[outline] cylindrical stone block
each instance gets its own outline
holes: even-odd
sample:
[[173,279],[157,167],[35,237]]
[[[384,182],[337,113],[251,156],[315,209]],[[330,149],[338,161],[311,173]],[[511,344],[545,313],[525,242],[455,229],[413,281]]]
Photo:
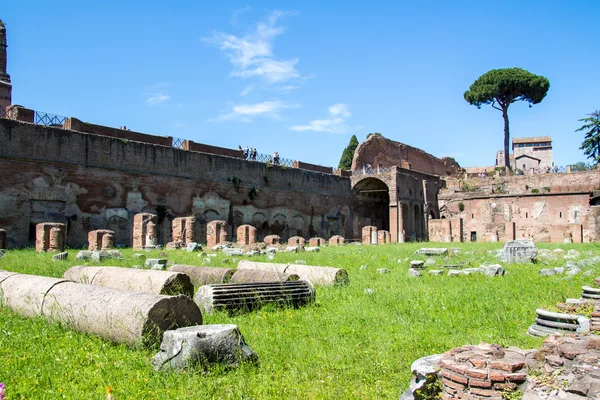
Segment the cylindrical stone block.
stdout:
[[109,233],[107,233],[102,236],[102,241],[101,248],[102,250],[106,250],[114,248],[114,235]]
[[345,285],[349,283],[349,279],[346,270],[339,268],[316,266],[312,266],[293,264],[287,264],[265,263],[243,260],[238,263],[238,269],[252,269],[275,272],[292,274],[296,274],[302,279],[307,279],[316,285]]
[[298,280],[296,281],[255,283],[235,284],[231,283],[227,284],[216,284],[201,286],[196,293],[194,300],[201,310],[207,312],[211,312],[215,310],[225,310],[229,311],[238,310],[251,310],[259,307],[267,303],[275,303],[297,307],[315,301],[315,293],[314,288],[311,282],[307,280]]
[[18,314],[29,317],[41,316],[45,297],[54,286],[67,282],[65,279],[52,278],[48,277],[19,274],[10,273],[3,270],[0,274],[0,304],[11,309]]
[[49,247],[48,251],[53,252],[60,252],[64,251],[64,239],[63,232],[60,228],[56,227],[52,227],[50,230]]
[[83,283],[129,291],[150,293],[168,295],[177,295],[181,294],[189,297],[193,297],[194,288],[188,275],[178,272],[154,270],[147,270],[126,268],[110,266],[102,267],[74,266],[64,273],[63,278],[74,282]]
[[115,289],[69,282],[63,282],[53,288],[46,297],[43,306],[43,314],[53,319],[66,324],[79,331],[91,333],[112,341],[125,343],[133,345],[138,344],[150,345],[160,342],[164,331],[182,327],[202,324],[202,316],[200,311],[188,296],[168,296],[146,293],[122,291]]
[[300,279],[298,275],[294,274],[282,273],[266,271],[245,269],[238,269],[231,278],[230,283],[247,283],[270,282],[282,282],[287,281],[296,280]]
[[221,283],[226,283],[230,282],[232,276],[236,270],[229,268],[210,267],[186,265],[174,265],[169,268],[169,271],[180,272],[188,275],[192,284],[196,287],[210,284]]

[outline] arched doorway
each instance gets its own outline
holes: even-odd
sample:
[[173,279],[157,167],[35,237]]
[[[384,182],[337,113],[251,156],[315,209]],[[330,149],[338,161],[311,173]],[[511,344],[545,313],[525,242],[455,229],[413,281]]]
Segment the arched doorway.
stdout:
[[353,190],[358,203],[358,215],[362,220],[362,226],[372,225],[377,227],[380,230],[389,230],[389,208],[390,202],[389,189],[385,182],[373,177],[369,177],[360,181],[354,186]]

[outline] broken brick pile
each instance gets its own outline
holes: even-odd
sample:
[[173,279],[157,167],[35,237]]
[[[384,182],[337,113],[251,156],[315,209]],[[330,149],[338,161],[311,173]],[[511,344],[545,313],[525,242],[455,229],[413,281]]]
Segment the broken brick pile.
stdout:
[[441,370],[443,390],[442,399],[447,400],[454,399],[477,400],[502,400],[502,395],[517,390],[517,385],[527,381],[527,372],[525,360],[526,352],[516,349],[487,344],[481,344],[476,346],[468,345],[450,350],[444,354],[439,363]]
[[598,367],[600,360],[600,337],[593,335],[556,335],[545,338],[542,348],[533,354],[532,360],[528,360],[530,371],[538,371],[531,374],[526,393],[546,393],[559,391],[556,398],[563,398],[571,400],[597,398],[600,394],[600,371]]

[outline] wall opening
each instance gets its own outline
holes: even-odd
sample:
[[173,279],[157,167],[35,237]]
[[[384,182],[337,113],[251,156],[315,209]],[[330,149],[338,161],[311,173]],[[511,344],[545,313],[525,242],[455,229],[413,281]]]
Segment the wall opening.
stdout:
[[389,209],[390,199],[388,186],[382,181],[376,178],[369,177],[360,181],[354,186],[353,190],[359,204],[358,210],[358,214],[362,219],[363,226],[370,225],[376,226],[380,230],[389,230]]

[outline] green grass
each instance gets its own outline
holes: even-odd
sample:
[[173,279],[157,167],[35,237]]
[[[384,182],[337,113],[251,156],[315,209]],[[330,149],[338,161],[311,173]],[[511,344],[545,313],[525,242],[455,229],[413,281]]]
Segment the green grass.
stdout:
[[[222,313],[204,316],[206,324],[233,323],[238,325],[248,344],[260,357],[258,366],[246,365],[230,371],[216,368],[208,372],[154,372],[150,361],[157,349],[130,348],[66,329],[42,319],[25,319],[4,308],[0,308],[0,381],[6,384],[7,399],[104,399],[106,386],[113,386],[116,399],[179,399],[202,398],[229,399],[297,398],[306,399],[397,399],[407,387],[411,377],[410,366],[415,359],[465,344],[484,342],[527,348],[540,347],[542,339],[526,336],[527,327],[534,322],[536,308],[553,306],[567,298],[580,298],[581,286],[591,284],[600,271],[598,266],[592,267],[594,275],[539,277],[538,269],[565,265],[565,259],[537,265],[514,264],[505,266],[508,275],[502,277],[468,276],[453,277],[426,275],[417,279],[407,277],[408,261],[402,261],[421,247],[444,246],[430,243],[377,246],[352,246],[324,248],[320,253],[276,254],[274,262],[291,262],[302,258],[309,265],[328,265],[347,269],[351,284],[346,287],[317,287],[316,304],[298,309],[283,309],[268,307],[248,314],[232,316]],[[0,269],[25,273],[58,277],[74,263],[75,249],[70,252],[71,260],[52,262],[50,254],[38,254],[29,249],[9,251],[0,262]],[[477,267],[484,261],[497,262],[488,250],[501,248],[501,243],[453,244],[463,250],[462,254],[452,257],[450,262],[464,262],[466,267]],[[182,251],[170,251],[167,258],[177,263],[201,265],[202,257]],[[541,245],[546,248],[578,249],[585,258],[588,251],[600,256],[600,246],[594,244],[576,245]],[[133,251],[126,248],[123,261],[108,260],[104,265],[130,266],[141,263],[132,257]],[[217,266],[232,266],[221,262],[226,257],[220,254],[211,264]],[[391,270],[390,274],[376,274],[378,267]],[[365,294],[365,288],[373,288],[374,294]],[[158,252],[150,252],[147,257],[158,257]],[[266,262],[266,255],[254,259]]]

